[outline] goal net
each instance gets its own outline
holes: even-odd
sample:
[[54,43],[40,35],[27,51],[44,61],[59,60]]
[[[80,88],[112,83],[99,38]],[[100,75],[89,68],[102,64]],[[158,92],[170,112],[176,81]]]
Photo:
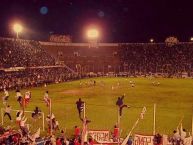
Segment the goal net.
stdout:
[[[35,111],[29,111],[25,110],[24,113],[25,117],[27,118],[26,125],[28,125],[30,130],[33,131],[35,131],[40,128],[41,130],[45,131],[45,119],[44,112],[40,112],[40,113],[39,117],[35,118],[32,117],[32,113]],[[9,116],[4,116],[5,110],[4,108],[1,108],[1,124],[5,126],[11,126],[13,128],[17,128],[15,129],[19,128],[18,124],[16,122],[16,116],[17,112],[22,111],[20,110],[12,109],[10,114],[13,121],[10,121],[8,117]]]

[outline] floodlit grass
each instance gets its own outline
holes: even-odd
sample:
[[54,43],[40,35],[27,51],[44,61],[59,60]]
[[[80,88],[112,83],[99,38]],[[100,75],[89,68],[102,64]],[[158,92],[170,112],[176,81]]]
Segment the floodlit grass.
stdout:
[[[123,115],[121,119],[122,137],[123,137],[127,134],[138,117],[143,107],[146,106],[147,110],[143,120],[140,121],[134,132],[148,134],[152,134],[153,130],[153,104],[157,103],[156,118],[156,132],[171,134],[172,132],[177,126],[184,115],[183,124],[184,128],[186,128],[188,132],[191,132],[192,107],[193,105],[193,80],[189,79],[165,79],[163,78],[150,80],[146,78],[91,78],[96,81],[96,86],[87,86],[83,83],[92,79],[85,79],[81,80],[84,85],[80,87],[80,80],[76,81],[50,85],[47,88],[43,87],[29,89],[32,93],[32,98],[30,103],[25,110],[33,110],[37,105],[47,116],[48,112],[48,109],[43,101],[43,96],[45,91],[48,90],[49,94],[52,99],[52,110],[60,124],[61,129],[66,129],[66,134],[69,136],[73,134],[74,126],[77,125],[81,126],[81,122],[78,117],[75,103],[79,97],[86,102],[86,115],[91,121],[88,128],[98,130],[102,129],[109,130],[113,130],[113,126],[116,124],[117,118],[117,108],[115,104],[118,96],[126,94],[124,102],[132,107],[130,109],[126,108],[123,109]],[[16,101],[15,92],[11,90],[10,94],[9,103],[14,109],[19,109],[19,105]],[[33,129],[38,128],[38,124],[41,124],[41,121],[33,122],[30,118],[31,114],[27,114],[29,119],[28,123],[32,124]],[[10,125],[15,127],[15,123],[10,123],[7,117],[5,119],[5,125]],[[154,86],[151,84],[154,80],[160,82],[160,86]],[[131,80],[135,82],[135,86],[133,89],[128,82]],[[16,113],[11,113],[14,118]],[[26,90],[22,90],[23,94]],[[113,85],[114,90],[111,89]],[[1,102],[1,107],[3,106]]]

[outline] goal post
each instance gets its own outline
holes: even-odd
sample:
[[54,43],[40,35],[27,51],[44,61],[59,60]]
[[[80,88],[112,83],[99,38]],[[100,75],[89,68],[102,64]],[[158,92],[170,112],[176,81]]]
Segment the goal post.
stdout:
[[[45,130],[45,117],[44,112],[40,112],[42,116],[42,128],[44,132]],[[1,124],[4,125],[4,113],[5,111],[4,110],[6,109],[2,108],[1,109]],[[18,112],[21,110],[12,109],[11,112]],[[32,113],[35,111],[28,111],[26,110],[23,112],[28,113]]]

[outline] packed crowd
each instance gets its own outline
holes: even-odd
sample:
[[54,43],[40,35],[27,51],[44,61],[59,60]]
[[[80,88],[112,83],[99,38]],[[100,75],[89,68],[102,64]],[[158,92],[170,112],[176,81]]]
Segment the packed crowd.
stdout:
[[41,67],[43,68],[28,68],[22,71],[6,72],[0,72],[0,90],[3,90],[4,88],[11,89],[21,88],[32,87],[36,87],[52,83],[58,83],[67,81],[75,79],[79,78],[78,77],[78,75],[68,71],[68,69],[64,67],[53,67],[45,68]]
[[[74,132],[73,137],[69,138],[68,139],[65,135],[65,131],[63,130],[61,130],[59,135],[57,136],[54,135],[42,137],[38,134],[34,134],[35,136],[35,138],[32,137],[34,136],[24,136],[20,133],[22,132],[15,131],[9,128],[6,128],[0,127],[0,132],[1,136],[2,134],[4,135],[0,137],[0,143],[3,145],[3,144],[8,145],[32,145],[81,145],[81,131],[80,127],[76,126],[74,128]],[[169,145],[184,145],[184,136],[178,132],[179,133],[174,133],[169,139]],[[159,133],[154,136],[153,143],[155,145],[162,145],[163,143],[163,137]],[[87,142],[84,143],[84,145],[91,145],[98,144],[90,137],[89,137]],[[134,142],[133,138],[134,137],[130,136],[127,142],[127,145],[132,145]],[[117,133],[117,131],[116,129],[115,131],[116,127],[112,133],[112,134]],[[192,145],[192,143],[188,144],[191,145]]]
[[193,58],[191,57],[193,54],[193,43],[188,42],[186,43],[178,43],[173,45],[169,45],[169,46],[165,43],[144,43],[110,44],[107,46],[103,43],[97,48],[90,49],[85,46],[74,46],[73,43],[71,47],[67,45],[59,46],[52,44],[52,46],[43,46],[51,53],[58,55],[58,59],[65,62],[65,63],[78,71],[87,73],[90,72],[98,73],[99,72],[104,73],[113,72],[116,74],[123,72],[128,73],[128,75],[144,75],[152,73],[160,73],[165,74],[169,77],[174,76],[178,77],[182,77],[183,73],[185,73],[189,76],[193,76]]
[[23,67],[42,66],[47,66],[54,65],[55,63],[55,61],[53,57],[52,57],[43,49],[42,48],[38,41],[29,40],[11,39],[0,38],[0,68],[19,67]]
[[[161,74],[162,76],[171,77],[175,76],[178,77],[183,77],[183,75],[189,77],[193,77],[193,58],[191,57],[193,54],[193,43],[179,43],[168,47],[165,43],[140,43],[120,44],[116,47],[112,46],[112,48],[100,47],[96,49],[87,49],[76,46],[73,46],[76,48],[68,48],[62,49],[55,46],[50,51],[43,45],[37,41],[16,39],[0,38],[0,84],[4,84],[11,81],[11,83],[17,82],[21,80],[26,80],[30,79],[28,84],[33,82],[36,83],[41,79],[37,78],[43,74],[42,76],[46,76],[44,80],[50,80],[50,77],[53,83],[54,73],[58,74],[63,73],[62,69],[57,69],[52,71],[52,69],[30,69],[31,67],[50,66],[55,66],[55,60],[59,61],[65,60],[64,64],[66,64],[71,68],[77,72],[82,76],[88,76],[88,73],[92,72],[98,75],[99,74],[105,75],[111,72],[119,76],[133,76],[155,74]],[[2,70],[8,68],[12,68],[14,67],[20,67],[25,69],[25,71],[16,72],[8,73],[3,73]],[[55,82],[60,82],[61,79],[55,78]],[[58,57],[56,56],[59,52],[63,54]],[[74,56],[75,51],[78,55]],[[12,84],[10,86],[17,86]],[[5,86],[9,88],[9,85]],[[32,86],[37,85],[33,84]],[[13,81],[9,79],[13,79]]]
[[164,44],[133,44],[121,45],[120,48],[121,52],[120,57],[122,57],[123,62],[125,62],[128,66],[130,71],[134,73],[138,72],[149,73],[147,72],[156,73],[167,73],[172,76],[172,75],[176,75],[180,74],[184,72],[188,73],[189,76],[192,75],[193,69],[193,58],[191,57],[193,54],[193,44],[191,43],[180,43],[170,47],[163,43]]
[[64,82],[69,80],[76,79],[78,76],[67,68],[66,66],[56,66],[55,63],[55,58],[53,57],[44,50],[38,41],[25,40],[8,38],[0,38],[0,90],[3,90],[5,88],[9,89],[13,89],[27,87],[34,87],[51,83],[55,83]]

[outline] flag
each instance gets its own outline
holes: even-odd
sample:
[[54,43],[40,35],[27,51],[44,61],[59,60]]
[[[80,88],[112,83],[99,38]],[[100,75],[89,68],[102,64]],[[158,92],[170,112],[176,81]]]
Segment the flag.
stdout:
[[41,137],[40,136],[40,128],[31,136],[28,137],[32,140],[32,142],[35,144],[36,137],[37,138]]
[[146,111],[146,107],[143,107],[142,111],[140,115],[140,118],[143,119],[144,119],[144,116]]
[[29,104],[31,97],[31,92],[29,91],[28,90],[25,94],[23,102],[24,104],[22,105],[27,106]]
[[191,136],[184,139],[184,145],[191,145],[192,141],[192,137]]
[[81,144],[82,145],[85,143],[83,142],[87,142],[87,134],[88,136],[87,127],[87,120],[85,117],[83,120],[83,127],[82,131]]
[[47,107],[51,106],[50,105],[50,99],[48,95],[48,92],[46,92],[44,96],[44,102],[45,102]]
[[51,106],[50,105],[50,98],[46,98],[45,101],[47,107]]
[[33,134],[33,138],[35,139],[40,137],[40,128],[35,132],[37,133]]

